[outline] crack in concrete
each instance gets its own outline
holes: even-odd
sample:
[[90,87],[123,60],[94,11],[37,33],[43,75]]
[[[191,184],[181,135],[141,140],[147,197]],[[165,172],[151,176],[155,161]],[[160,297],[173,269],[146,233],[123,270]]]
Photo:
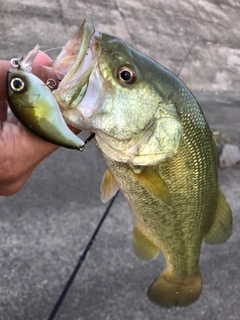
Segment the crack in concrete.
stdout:
[[[121,11],[117,0],[115,0],[115,3],[116,9],[118,12],[121,18],[124,25],[125,25],[125,19],[124,16]],[[129,34],[129,38],[132,40],[130,41],[134,41],[134,40],[131,33],[129,31],[127,27],[125,26],[125,31],[126,29],[128,36]]]
[[176,75],[179,77],[188,59],[191,54],[191,53],[197,42],[198,36],[196,36],[189,48],[188,52],[187,53],[180,66],[179,70]]

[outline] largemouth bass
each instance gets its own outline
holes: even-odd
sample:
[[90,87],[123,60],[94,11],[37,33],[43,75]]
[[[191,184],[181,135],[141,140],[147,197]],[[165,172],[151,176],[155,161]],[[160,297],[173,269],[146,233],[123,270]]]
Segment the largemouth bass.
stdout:
[[[139,52],[120,39],[104,33],[97,32],[90,21],[85,20],[79,32],[79,53],[66,76],[53,93],[67,122],[77,128],[95,133],[95,143],[105,159],[108,168],[104,176],[101,188],[103,201],[109,200],[119,187],[127,200],[134,215],[133,244],[134,252],[140,259],[149,260],[155,258],[161,250],[166,260],[166,268],[149,288],[148,297],[154,302],[165,307],[188,305],[196,300],[201,293],[202,281],[199,265],[199,259],[202,241],[209,243],[223,243],[231,236],[232,224],[231,210],[218,184],[216,148],[212,134],[201,108],[193,95],[183,82],[168,70],[150,58]],[[55,63],[56,68],[67,56],[66,50]]]
[[7,78],[8,88],[8,103],[13,113],[23,125],[25,125],[28,129],[47,141],[64,147],[81,150],[84,146],[84,142],[75,135],[69,128],[64,120],[58,105],[47,85],[37,77],[31,73],[31,66],[39,49],[37,45],[19,64],[18,68],[9,70]]

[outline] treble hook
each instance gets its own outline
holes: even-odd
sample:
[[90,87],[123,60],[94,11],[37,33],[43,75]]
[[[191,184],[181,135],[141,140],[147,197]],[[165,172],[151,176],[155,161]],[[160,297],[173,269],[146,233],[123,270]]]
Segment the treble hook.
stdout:
[[57,84],[55,80],[51,78],[50,78],[46,81],[46,85],[51,89],[57,88]]
[[17,68],[20,66],[20,62],[23,58],[23,56],[19,56],[19,57],[14,58],[10,60],[10,62],[12,66],[12,67]]
[[95,133],[92,133],[85,141],[84,143],[85,145],[91,141],[95,136]]

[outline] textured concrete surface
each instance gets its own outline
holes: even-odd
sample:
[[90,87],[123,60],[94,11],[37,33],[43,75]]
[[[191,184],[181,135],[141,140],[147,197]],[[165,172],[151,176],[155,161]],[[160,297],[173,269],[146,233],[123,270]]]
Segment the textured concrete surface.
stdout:
[[239,18],[240,4],[239,0],[167,0],[156,0],[144,1],[124,0],[104,1],[90,0],[86,1],[66,0],[49,1],[45,0],[35,2],[31,0],[23,0],[19,2],[15,0],[1,1],[0,20],[1,37],[0,42],[0,56],[3,58],[13,54],[24,53],[38,43],[45,49],[63,45],[66,41],[75,31],[85,17],[91,18],[98,30],[123,38],[139,50],[155,59],[176,73],[181,72],[181,78],[194,90],[229,91],[238,91],[239,85],[240,58],[239,39],[240,22]]
[[[81,23],[84,17],[90,17],[98,29],[123,38],[176,73],[194,90],[212,128],[221,130],[240,146],[240,113],[239,74],[240,68],[239,45],[240,35],[239,20],[240,6],[238,0],[164,1],[117,1],[73,1],[69,0],[45,1],[22,0],[21,2],[0,0],[0,59],[9,59],[19,53],[27,53],[37,42],[45,49],[63,45]],[[42,163],[35,171],[22,190],[14,196],[0,198],[0,320],[46,320],[63,287],[102,214],[106,206],[101,203],[99,189],[105,166],[93,144],[89,145],[83,153],[60,149]],[[240,312],[240,255],[239,251],[240,235],[240,167],[218,171],[221,186],[233,210],[234,224],[233,236],[226,244],[215,246],[203,245],[200,264],[203,276],[203,293],[196,303],[186,308],[166,310],[152,304],[146,297],[147,288],[165,266],[162,255],[152,262],[143,262],[134,257],[131,246],[132,216],[124,197],[120,194],[72,287],[56,317],[59,320],[151,320],[155,319],[170,320],[238,320]]]

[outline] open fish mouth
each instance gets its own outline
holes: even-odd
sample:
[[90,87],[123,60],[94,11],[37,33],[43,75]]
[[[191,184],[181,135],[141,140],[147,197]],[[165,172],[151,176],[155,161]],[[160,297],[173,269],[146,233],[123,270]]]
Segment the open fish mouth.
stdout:
[[52,65],[52,67],[61,72],[67,72],[65,76],[60,83],[58,89],[52,92],[59,105],[62,110],[71,110],[75,108],[80,104],[86,93],[89,82],[89,77],[97,65],[98,51],[98,39],[101,38],[101,33],[95,30],[94,26],[90,20],[85,19],[82,25],[75,35],[69,40],[64,48]]

